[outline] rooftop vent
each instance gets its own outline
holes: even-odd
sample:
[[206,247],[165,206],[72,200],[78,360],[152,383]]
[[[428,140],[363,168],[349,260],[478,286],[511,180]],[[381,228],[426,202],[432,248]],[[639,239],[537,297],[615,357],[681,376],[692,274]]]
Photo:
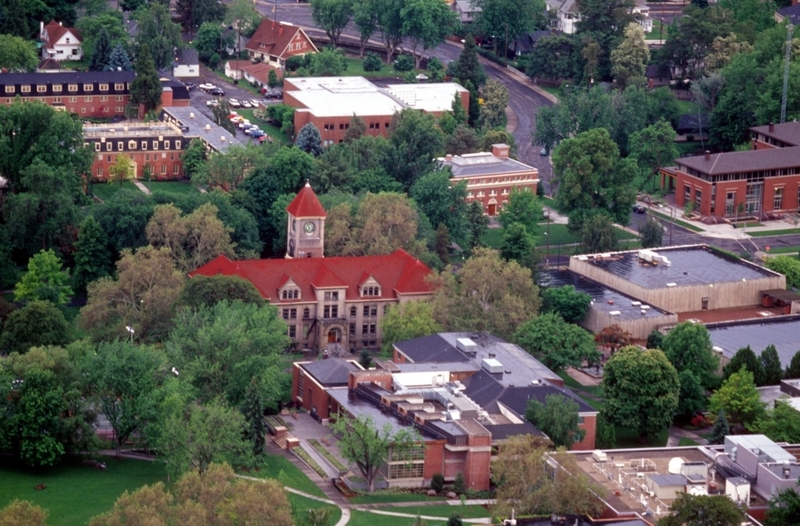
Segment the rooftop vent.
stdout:
[[482,359],[482,368],[487,371],[493,374],[502,374],[504,369],[502,363],[497,360],[493,358]]
[[474,355],[477,353],[477,345],[472,339],[468,338],[458,338],[456,343],[459,350],[467,354]]

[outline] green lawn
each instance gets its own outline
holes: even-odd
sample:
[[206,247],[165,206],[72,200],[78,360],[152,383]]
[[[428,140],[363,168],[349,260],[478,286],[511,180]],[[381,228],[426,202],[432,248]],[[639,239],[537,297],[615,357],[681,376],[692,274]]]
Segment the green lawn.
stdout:
[[800,233],[800,228],[795,228],[793,229],[783,229],[763,231],[753,232],[748,232],[746,233],[752,237],[764,237],[781,235],[796,234]]
[[[49,514],[49,524],[71,526],[86,524],[90,518],[110,509],[118,497],[125,491],[132,491],[144,485],[166,480],[166,474],[162,463],[127,459],[118,460],[109,457],[103,460],[109,469],[102,471],[82,465],[80,459],[70,459],[61,466],[47,470],[35,471],[14,466],[9,458],[5,458],[0,466],[0,508],[4,507],[13,499],[28,500],[48,510]],[[44,483],[47,487],[41,491],[33,488]]]
[[[674,223],[685,228],[690,230],[694,232],[703,232],[703,229],[681,220],[675,218]],[[654,210],[650,210],[649,213],[668,221],[673,221],[668,215]],[[800,232],[800,229],[797,231]]]
[[569,375],[566,371],[561,371],[557,373],[563,380],[565,386],[571,389],[576,390],[580,390],[585,391],[597,397],[602,398],[603,394],[603,390],[602,386],[585,386],[581,384],[576,380]]
[[[379,523],[382,526],[410,526],[415,520],[408,517],[399,517],[380,515],[354,509],[351,513],[351,518],[347,526],[374,526]],[[447,522],[446,518],[439,521],[426,521],[426,526],[445,526]],[[399,512],[401,510],[392,510]]]
[[176,181],[139,181],[153,193],[168,194],[178,194],[182,195],[197,194],[199,191],[196,186],[188,182]]
[[[368,72],[363,70],[363,60],[357,57],[345,57],[346,69],[341,76],[385,77],[392,76],[399,77],[403,77],[406,73],[395,71],[393,67],[384,63],[380,71],[374,71]],[[428,71],[421,69],[414,69],[414,75],[422,73],[422,74],[429,75]],[[385,58],[385,54],[377,54],[382,60]]]
[[653,23],[653,30],[649,33],[645,33],[645,40],[658,40],[667,38],[667,34],[666,27],[662,28],[663,23],[659,20],[655,19]]
[[558,87],[542,86],[538,86],[540,89],[556,97],[557,99],[560,95],[560,88]]
[[287,493],[288,498],[292,508],[292,514],[295,520],[295,524],[306,524],[306,512],[308,509],[327,508],[331,508],[331,515],[328,524],[333,525],[337,523],[341,517],[341,511],[338,507],[329,505],[315,500],[306,498],[292,493]]
[[[686,100],[676,100],[679,110],[679,114],[697,113],[696,107],[694,102]],[[678,145],[688,145],[698,150],[701,149],[701,143],[698,141],[694,141],[692,142],[687,142],[677,143],[676,146],[681,147]]]
[[249,473],[249,475],[262,478],[276,478],[284,485],[304,492],[312,495],[325,498],[325,495],[319,487],[312,481],[297,467],[285,457],[277,455],[266,455],[262,463],[260,470]]
[[420,502],[428,500],[432,501],[437,500],[444,500],[444,497],[428,497],[424,495],[416,493],[401,493],[377,491],[368,495],[361,495],[350,499],[351,504],[374,504],[385,503],[408,502]]
[[685,437],[681,437],[679,441],[678,446],[695,446],[700,445],[699,443],[694,440]]
[[800,252],[800,246],[788,246],[786,247],[770,247],[769,254],[794,254]]
[[121,184],[113,183],[92,183],[92,193],[101,199],[101,200],[106,201],[122,188],[139,191],[139,190],[131,181],[127,181]]
[[415,514],[438,517],[449,517],[454,514],[458,514],[463,518],[479,518],[490,517],[489,512],[481,506],[473,505],[459,505],[455,506],[447,505],[432,505],[430,506],[420,506],[406,507],[400,506],[388,508],[378,508],[384,511],[389,511],[417,515]]

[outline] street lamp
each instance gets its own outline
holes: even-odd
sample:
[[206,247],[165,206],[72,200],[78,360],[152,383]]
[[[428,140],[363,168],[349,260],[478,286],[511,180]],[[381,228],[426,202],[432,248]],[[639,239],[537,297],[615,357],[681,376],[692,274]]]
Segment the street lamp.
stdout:
[[549,267],[549,234],[550,214],[550,210],[545,208],[544,212],[545,220],[546,218],[547,232],[545,233],[546,239],[546,266]]
[[131,326],[126,326],[126,330],[130,333],[130,340],[131,344],[133,343],[133,339],[135,331],[133,327]]

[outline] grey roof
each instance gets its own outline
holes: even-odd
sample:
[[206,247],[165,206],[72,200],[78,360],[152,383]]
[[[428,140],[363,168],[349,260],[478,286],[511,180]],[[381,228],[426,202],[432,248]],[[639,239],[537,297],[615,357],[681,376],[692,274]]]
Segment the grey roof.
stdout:
[[[651,289],[665,288],[672,283],[679,287],[706,284],[713,284],[778,276],[779,275],[757,265],[741,260],[735,260],[719,254],[703,245],[652,249],[655,253],[667,257],[672,265],[645,266],[640,263],[637,251],[633,251],[614,253],[610,258],[590,259],[590,263],[640,286]],[[572,256],[581,258],[586,256]]]
[[[588,294],[592,297],[592,309],[606,313],[617,312],[616,318],[622,320],[640,319],[667,316],[668,312],[647,304],[642,303],[634,298],[612,289],[569,270],[551,269],[544,276],[544,280],[539,284],[554,287],[569,285],[574,286],[576,290]],[[643,304],[649,307],[642,309]]]
[[578,13],[578,5],[576,0],[565,0],[560,7],[559,10],[566,13]]
[[188,47],[182,49],[178,51],[177,58],[178,58],[177,63],[187,65],[195,65],[199,64],[199,56],[197,50],[193,48]]
[[214,149],[217,151],[225,151],[231,144],[241,145],[241,143],[236,137],[226,130],[217,125],[198,110],[191,107],[162,107],[163,120],[175,122],[184,132],[187,138],[201,138]]
[[770,344],[776,347],[781,363],[784,368],[788,367],[792,358],[800,349],[800,316],[790,316],[769,320],[758,320],[713,324],[707,325],[713,345],[722,349],[725,357],[731,359],[738,349],[749,345],[757,355]]
[[791,23],[795,25],[800,24],[800,5],[792,5],[778,10],[777,9],[777,13],[785,18],[788,18]]
[[393,364],[394,366],[393,372],[424,372],[440,370],[440,371],[457,372],[474,372],[480,369],[478,365],[468,362],[437,363],[405,363]]
[[677,474],[671,474],[663,475],[654,474],[646,476],[661,487],[674,486],[683,486],[687,484],[687,480],[685,476]]
[[407,428],[399,419],[395,417],[389,412],[385,412],[379,407],[367,400],[363,399],[348,389],[329,389],[325,392],[351,415],[370,417],[378,430],[388,424],[392,427],[393,433],[399,430]]
[[678,165],[693,169],[700,173],[709,175],[738,173],[765,170],[800,167],[800,147],[789,147],[787,148],[777,148],[718,153],[709,155],[709,159],[705,160],[705,155],[682,158],[676,161]]
[[708,131],[709,121],[709,115],[706,113],[701,113],[698,119],[697,113],[689,113],[680,115],[676,131],[678,134],[697,133],[703,130]]
[[347,385],[350,371],[356,371],[361,369],[350,361],[338,358],[331,358],[326,360],[319,360],[312,362],[301,364],[300,366],[325,387],[329,387]]
[[482,153],[468,154],[460,156],[453,156],[452,161],[448,161],[443,158],[438,159],[441,167],[450,167],[452,173],[454,177],[462,177],[480,175],[488,175],[520,172],[527,171],[537,171],[532,167],[513,159],[507,158],[499,158],[488,152],[480,152]]
[[427,336],[412,339],[396,343],[395,346],[398,349],[412,361],[419,363],[446,363],[469,362],[469,358],[443,338],[441,334]]
[[[800,145],[800,122],[794,121],[790,122],[773,124],[773,131],[769,131],[769,125],[752,127],[750,128],[751,132],[758,133],[778,140],[784,143],[792,145]],[[796,8],[800,15],[800,4],[786,9],[792,9]]]
[[100,83],[129,83],[133,81],[136,74],[132,71],[64,71],[66,72],[48,73],[10,73],[0,74],[0,86],[26,84],[67,84]]

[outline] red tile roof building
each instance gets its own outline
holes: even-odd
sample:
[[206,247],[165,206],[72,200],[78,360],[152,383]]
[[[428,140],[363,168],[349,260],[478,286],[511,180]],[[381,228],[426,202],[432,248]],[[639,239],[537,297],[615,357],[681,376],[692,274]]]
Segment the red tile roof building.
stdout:
[[[251,281],[264,299],[278,307],[288,326],[288,334],[298,346],[317,350],[340,346],[344,349],[355,350],[379,347],[381,342],[380,321],[389,305],[428,299],[433,291],[426,278],[432,273],[428,266],[401,249],[387,255],[323,258],[325,211],[310,186],[306,185],[287,208],[289,216],[289,251],[294,243],[297,250],[296,257],[287,254],[287,258],[233,261],[221,255],[189,275],[235,275]],[[311,241],[307,245],[302,243],[307,239]]]
[[42,58],[45,59],[51,58],[57,61],[78,61],[83,58],[82,41],[81,35],[76,29],[65,27],[60,23],[52,21],[45,25],[40,23],[40,33],[39,38],[42,43]]
[[249,56],[254,59],[261,59],[268,64],[281,68],[285,67],[286,59],[292,56],[304,55],[308,53],[316,53],[318,50],[306,33],[301,28],[285,22],[279,22],[265,18],[246,45]]

